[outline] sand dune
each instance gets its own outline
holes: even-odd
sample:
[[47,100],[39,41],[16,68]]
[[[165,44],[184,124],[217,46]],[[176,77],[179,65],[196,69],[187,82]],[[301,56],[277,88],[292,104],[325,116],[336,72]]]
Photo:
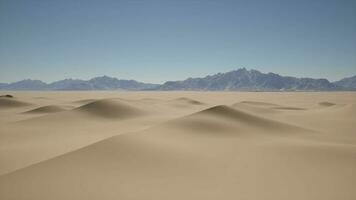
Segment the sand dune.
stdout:
[[13,99],[12,98],[0,97],[0,108],[4,109],[5,108],[11,108],[27,106],[32,105],[29,103]]
[[[97,92],[22,93],[14,93],[18,102],[28,102],[27,106],[16,106],[11,109],[0,109],[0,120],[0,131],[0,199],[35,199],[205,199],[307,199],[356,199],[354,187],[356,178],[356,137],[355,133],[356,113],[356,93],[284,93],[170,92]],[[47,115],[25,115],[20,113],[41,108],[44,113],[62,106],[76,107]],[[84,99],[101,99],[88,102],[77,103]],[[41,95],[45,100],[33,98]]]
[[146,112],[137,108],[131,106],[121,101],[112,99],[106,99],[104,100],[100,100],[89,103],[82,106],[76,109],[79,112],[89,114],[93,116],[97,116],[105,118],[118,118],[123,119],[135,117],[142,115]]
[[[251,134],[252,130],[263,130],[263,132],[264,136],[286,135],[290,133],[297,132],[302,132],[307,133],[312,131],[308,130],[295,126],[269,119],[265,118],[255,115],[224,105],[218,105],[193,114],[188,116],[173,120],[167,123],[167,125],[173,126],[178,129],[182,129],[185,131],[191,131],[196,132],[203,131],[204,133],[208,133],[213,132],[218,136],[225,135],[234,136],[232,135],[240,136],[244,133],[244,136],[253,136],[256,134]],[[274,134],[264,134],[266,132],[270,132]]]
[[184,97],[179,97],[181,98],[176,98],[175,101],[186,103],[196,105],[203,105],[204,103],[190,98]]
[[336,104],[329,102],[319,102],[318,104],[322,106],[326,106],[327,107],[336,105]]
[[73,102],[73,103],[84,104],[92,103],[93,102],[98,100],[94,99],[81,99],[83,100],[78,100]]
[[231,105],[231,107],[250,113],[256,114],[259,115],[268,115],[268,116],[272,114],[278,114],[282,111],[275,109],[274,109],[270,106],[256,106],[252,104],[247,104],[239,102]]
[[165,102],[161,102],[161,103],[166,104],[170,106],[174,106],[178,108],[189,109],[193,107],[198,107],[207,105],[201,101],[196,100],[192,98],[184,97],[178,97],[180,98],[175,98],[169,101]]
[[48,106],[44,106],[34,109],[24,112],[24,113],[29,114],[41,114],[52,113],[64,111],[67,110],[63,107],[54,105],[50,105]]
[[[258,107],[263,107],[275,109],[280,110],[306,110],[305,108],[297,107],[287,106],[283,106],[276,104],[264,102],[250,101],[244,101],[240,102],[240,104],[245,104]],[[237,106],[238,103],[236,103],[235,106]]]
[[241,103],[253,105],[258,106],[279,106],[276,104],[264,102],[252,101],[251,101],[241,101]]
[[0,98],[13,98],[13,96],[8,94],[4,95],[0,95]]
[[334,106],[330,108],[325,112],[329,112],[330,114],[334,114],[335,116],[342,117],[348,117],[348,119],[356,121],[356,104],[348,104],[340,107],[336,107],[336,109]]
[[278,107],[273,107],[273,109],[286,110],[307,110],[305,108],[295,107],[281,106],[276,106]]

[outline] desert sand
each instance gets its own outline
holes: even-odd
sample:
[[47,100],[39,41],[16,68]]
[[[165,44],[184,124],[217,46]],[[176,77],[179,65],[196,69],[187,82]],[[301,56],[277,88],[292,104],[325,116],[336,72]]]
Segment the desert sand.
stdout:
[[14,97],[0,97],[0,200],[78,199],[105,199],[140,200],[145,199],[160,200],[174,199],[181,200],[235,199],[306,200],[352,200],[356,199],[356,92],[350,92],[100,92],[18,92],[2,91],[1,95],[10,94]]

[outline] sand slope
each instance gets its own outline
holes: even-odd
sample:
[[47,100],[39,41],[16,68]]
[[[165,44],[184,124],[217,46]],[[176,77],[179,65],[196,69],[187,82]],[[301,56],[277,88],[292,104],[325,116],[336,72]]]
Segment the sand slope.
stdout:
[[91,115],[98,116],[106,118],[119,118],[123,119],[137,116],[141,115],[145,112],[117,100],[109,99],[105,99],[103,100],[98,100],[84,105],[76,109],[77,111]]
[[[63,92],[60,96],[44,93],[40,95],[54,99],[51,105],[68,104],[77,108],[23,120],[20,119],[25,108],[6,110],[1,113],[13,114],[12,122],[3,122],[0,131],[0,158],[2,173],[0,177],[0,199],[253,199],[356,199],[354,187],[356,178],[356,138],[354,125],[356,121],[355,93],[184,93],[180,92],[108,93],[98,93],[101,99],[79,106],[77,100],[94,98],[93,93],[79,94],[76,100],[71,92]],[[32,94],[21,97],[22,93],[14,94],[23,101],[38,105],[42,103],[30,98]],[[276,107],[299,108],[304,109],[276,109]]]
[[24,112],[24,113],[31,114],[41,114],[52,113],[64,111],[67,109],[64,107],[59,106],[55,105],[47,105],[49,106],[44,106],[37,108]]
[[2,109],[18,107],[28,106],[32,104],[25,102],[17,100],[10,98],[4,97],[0,97],[0,108]]
[[265,132],[273,132],[270,134],[286,134],[294,132],[310,132],[310,130],[303,129],[303,128],[272,120],[265,118],[252,114],[224,105],[217,105],[219,106],[214,106],[185,117],[171,121],[166,123],[168,125],[174,126],[175,128],[187,130],[195,132],[204,132],[202,133],[212,132],[215,134],[224,134],[232,132],[238,134],[245,134],[247,133],[251,136],[254,132],[250,130],[257,130]]

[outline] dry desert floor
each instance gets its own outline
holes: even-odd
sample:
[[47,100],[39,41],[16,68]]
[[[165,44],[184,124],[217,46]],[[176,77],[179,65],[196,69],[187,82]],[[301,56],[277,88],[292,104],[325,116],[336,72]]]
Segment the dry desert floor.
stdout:
[[0,200],[7,200],[95,200],[99,199],[116,200],[252,200],[258,199],[269,200],[356,200],[356,92],[184,92],[18,92],[2,91],[0,95],[10,94],[14,97],[0,97]]

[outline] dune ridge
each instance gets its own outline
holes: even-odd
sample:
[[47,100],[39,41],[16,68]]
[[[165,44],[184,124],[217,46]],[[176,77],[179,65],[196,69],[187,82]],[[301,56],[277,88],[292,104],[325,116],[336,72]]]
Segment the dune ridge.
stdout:
[[279,105],[271,103],[258,101],[241,101],[240,103],[253,105],[258,106],[279,106]]
[[273,109],[284,110],[307,110],[304,108],[297,107],[285,106],[280,106],[276,107],[273,107]]
[[242,111],[227,105],[218,105],[203,110],[181,118],[173,120],[166,124],[180,128],[186,129],[190,129],[194,131],[215,132],[221,136],[224,131],[231,132],[241,132],[243,129],[245,133],[247,129],[260,129],[266,132],[272,132],[276,133],[279,132],[283,135],[293,132],[302,132],[307,133],[312,131],[307,129],[277,121],[265,118]]
[[195,105],[204,105],[204,103],[200,101],[195,100],[190,98],[185,97],[182,97],[174,99],[176,101],[190,104]]
[[99,100],[86,104],[75,109],[77,111],[85,114],[89,114],[92,116],[98,116],[103,118],[116,119],[124,119],[141,116],[145,113],[144,111],[127,104],[121,101],[112,99],[106,99],[102,100]]
[[33,104],[25,102],[18,100],[16,100],[12,98],[8,98],[2,97],[0,99],[0,107],[3,108],[12,108],[28,106],[32,105]]
[[327,107],[336,105],[336,104],[329,102],[319,102],[318,104],[322,106],[326,106]]
[[61,112],[66,110],[68,110],[63,107],[55,105],[47,105],[49,106],[44,106],[34,109],[24,112],[26,114],[43,114],[50,113]]
[[75,101],[72,103],[85,104],[91,103],[98,100],[96,99],[83,99]]

